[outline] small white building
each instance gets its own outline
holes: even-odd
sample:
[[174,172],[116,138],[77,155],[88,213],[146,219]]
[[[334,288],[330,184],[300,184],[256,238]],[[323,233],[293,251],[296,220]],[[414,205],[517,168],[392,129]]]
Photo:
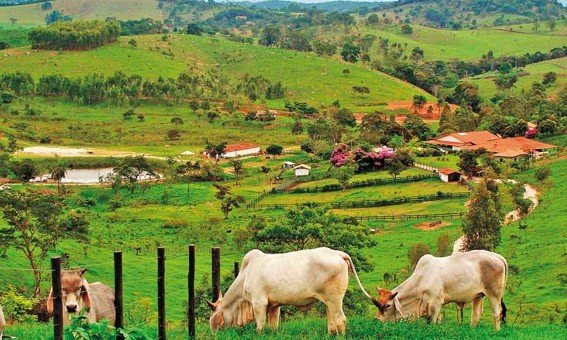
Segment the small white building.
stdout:
[[444,168],[439,170],[439,176],[442,181],[447,183],[452,182],[458,182],[460,179],[461,175],[462,174],[457,171],[448,168]]
[[310,166],[303,164],[301,164],[294,167],[295,175],[296,177],[307,176],[309,175],[311,168]]
[[254,143],[250,143],[244,142],[245,143],[228,144],[225,148],[224,152],[221,157],[224,158],[232,158],[239,157],[243,156],[256,155],[260,153],[260,145]]
[[296,163],[289,161],[284,161],[284,162],[282,167],[288,169],[294,168],[296,165]]

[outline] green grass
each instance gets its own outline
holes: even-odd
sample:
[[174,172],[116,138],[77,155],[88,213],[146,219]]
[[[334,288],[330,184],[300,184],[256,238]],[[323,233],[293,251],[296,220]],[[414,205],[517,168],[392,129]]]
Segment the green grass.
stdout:
[[465,199],[452,199],[448,200],[444,200],[407,204],[403,204],[381,207],[374,207],[351,209],[332,209],[333,213],[340,215],[354,216],[359,217],[386,215],[420,214],[435,214],[461,212],[465,212]]
[[151,18],[164,21],[161,11],[157,7],[157,2],[153,0],[98,0],[95,2],[87,0],[57,0],[52,2],[52,10],[42,12],[40,3],[16,6],[0,7],[0,23],[9,23],[11,18],[17,19],[17,24],[45,24],[45,15],[54,10],[62,11],[65,15],[69,15],[74,19],[91,20],[96,19],[103,20],[109,17],[115,17],[121,20],[147,18]]
[[363,200],[379,200],[389,198],[413,196],[420,195],[435,194],[439,191],[446,192],[466,192],[465,188],[456,184],[448,184],[436,179],[426,180],[426,181],[410,183],[402,183],[351,189],[346,190],[321,193],[310,193],[294,194],[288,193],[271,195],[262,200],[261,204],[289,204],[313,202],[322,202],[326,203]]
[[[526,66],[522,69],[526,74],[521,74],[515,86],[515,91],[529,90],[534,82],[542,83],[544,73],[553,72],[557,73],[557,81],[547,87],[546,92],[549,95],[556,95],[567,83],[567,57],[550,60]],[[494,80],[497,75],[493,73],[490,73],[479,76],[470,78],[468,79],[479,86],[479,94],[484,98],[490,98],[498,93]]]
[[[59,73],[71,76],[77,76],[95,72],[110,74],[120,70],[128,74],[139,74],[144,77],[153,78],[160,76],[175,77],[182,72],[213,68],[230,77],[241,77],[246,74],[263,75],[272,81],[281,81],[287,89],[286,99],[290,101],[305,101],[318,108],[331,105],[338,98],[342,105],[357,111],[369,112],[378,109],[383,109],[388,101],[410,100],[416,94],[424,94],[430,101],[434,98],[418,88],[392,77],[358,66],[318,57],[313,54],[290,51],[232,42],[221,38],[206,36],[171,35],[169,40],[165,42],[161,40],[161,35],[134,36],[138,43],[138,48],[133,48],[126,43],[133,37],[124,37],[117,43],[88,51],[33,51],[23,48],[7,51],[8,57],[2,59],[3,64],[10,70],[24,70],[30,72],[36,77],[44,74]],[[366,86],[371,90],[370,94],[363,97],[353,95],[352,86]],[[268,101],[267,106],[283,109],[285,100]],[[342,71],[347,67],[351,73],[346,77]],[[164,51],[171,52],[173,56],[163,55]]]
[[[565,45],[565,36],[542,33],[525,33],[496,29],[461,30],[457,31],[442,29],[438,29],[417,25],[412,25],[414,30],[412,35],[404,35],[398,27],[372,27],[364,26],[359,29],[360,35],[370,34],[390,40],[390,46],[394,43],[407,44],[406,53],[409,55],[414,47],[420,47],[424,52],[424,59],[429,60],[442,60],[446,61],[454,59],[475,61],[479,59],[489,51],[493,51],[495,56],[523,54],[527,52],[547,52],[553,48]],[[318,33],[330,39],[336,39],[345,33],[342,29],[325,27],[320,29]],[[378,41],[370,52],[378,59]],[[564,25],[558,23],[558,30],[562,30]]]
[[[451,322],[439,325],[427,325],[423,322],[411,323],[404,322],[396,323],[381,323],[374,319],[358,317],[347,317],[347,328],[346,339],[374,339],[378,338],[399,339],[406,339],[410,337],[414,339],[496,339],[503,338],[526,339],[555,339],[562,338],[565,334],[564,326],[550,325],[520,326],[516,325],[506,326],[499,332],[494,331],[490,324],[483,324],[473,329],[466,325],[462,325]],[[223,330],[214,337],[220,339],[309,339],[313,338],[324,339],[336,339],[326,334],[326,324],[324,319],[310,317],[282,322],[278,330],[271,330],[267,329],[259,335],[251,325],[240,329]],[[44,338],[52,334],[48,325],[38,326],[18,325],[10,329],[10,334],[25,339],[33,337],[38,338]],[[180,328],[168,329],[167,337],[173,339],[187,339],[187,333]],[[201,325],[197,330],[197,339],[210,339],[212,335],[207,327]],[[155,337],[157,333],[155,328],[147,327],[146,331]]]
[[[362,181],[374,179],[390,179],[393,177],[386,172],[388,171],[378,171],[374,172],[371,172],[359,174],[354,175],[350,180],[350,182]],[[325,185],[334,184],[338,184],[337,180],[333,178],[329,178],[325,179],[307,182],[299,184],[296,188],[304,188],[321,187]],[[426,175],[430,173],[426,171],[416,168],[411,167],[404,171],[399,177],[408,177],[422,175]]]
[[436,156],[420,157],[416,158],[416,162],[426,165],[439,168],[450,168],[456,170],[458,170],[457,164],[459,160],[459,156],[455,154],[448,154],[441,156]]

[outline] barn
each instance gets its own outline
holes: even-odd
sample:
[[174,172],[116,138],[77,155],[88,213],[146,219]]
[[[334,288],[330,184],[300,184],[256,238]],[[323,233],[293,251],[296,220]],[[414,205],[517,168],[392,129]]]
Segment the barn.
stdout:
[[221,158],[232,158],[239,157],[243,156],[256,155],[260,153],[260,145],[253,143],[244,142],[242,143],[228,144],[225,148]]
[[457,171],[447,168],[443,168],[439,170],[439,176],[442,181],[447,182],[457,182],[460,180],[461,174]]
[[295,175],[296,177],[307,176],[309,175],[311,168],[310,166],[303,164],[301,164],[294,167]]

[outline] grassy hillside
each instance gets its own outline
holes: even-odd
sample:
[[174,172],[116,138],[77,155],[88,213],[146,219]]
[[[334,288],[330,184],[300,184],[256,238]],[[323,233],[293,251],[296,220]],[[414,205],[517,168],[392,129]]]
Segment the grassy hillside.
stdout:
[[483,55],[492,50],[496,56],[522,54],[527,52],[548,51],[552,48],[565,45],[565,36],[531,33],[522,33],[511,31],[495,29],[462,30],[458,31],[437,29],[418,25],[413,25],[414,32],[410,35],[404,35],[398,27],[375,28],[366,26],[359,29],[361,34],[372,34],[378,37],[390,39],[390,45],[395,42],[409,45],[406,49],[409,53],[414,47],[419,46],[424,52],[424,59],[429,60],[448,60],[452,59],[471,60],[478,60]]
[[120,20],[146,18],[152,18],[158,20],[163,20],[162,13],[157,7],[158,2],[155,0],[99,0],[95,1],[85,0],[56,0],[52,1],[52,10],[42,11],[40,3],[18,6],[0,7],[0,23],[9,23],[11,18],[15,18],[19,24],[45,24],[45,15],[54,10],[59,10],[75,19],[98,19],[103,20],[107,17],[115,17]]
[[[166,77],[175,77],[181,72],[193,69],[214,68],[229,76],[240,77],[246,74],[263,75],[272,81],[281,81],[288,90],[288,101],[306,101],[315,107],[328,106],[336,99],[340,99],[342,105],[359,111],[366,112],[382,108],[390,101],[410,100],[414,94],[423,94],[432,101],[432,96],[417,88],[392,77],[362,67],[317,57],[312,54],[270,48],[233,42],[220,38],[206,36],[170,35],[169,41],[164,41],[157,35],[133,37],[139,43],[135,49],[127,44],[132,37],[123,37],[117,43],[89,51],[80,52],[74,51],[34,51],[23,48],[5,51],[8,56],[0,59],[7,70],[18,70],[31,72],[36,77],[43,74],[60,73],[71,76],[76,76],[94,72],[113,73],[119,69],[128,74],[139,74],[145,77],[156,78],[160,75]],[[352,86],[368,86],[371,95],[355,96],[352,91]],[[283,108],[283,99],[267,105]],[[351,71],[347,76],[342,73],[347,68]]]
[[[529,65],[523,68],[516,86],[517,90],[528,90],[534,82],[541,82],[545,73],[554,72],[557,74],[557,81],[548,87],[546,91],[548,95],[555,95],[561,88],[567,84],[567,57],[551,60]],[[480,95],[485,98],[489,98],[495,95],[498,91],[493,81],[497,75],[494,74],[484,74],[480,76],[470,78],[469,80],[478,85]]]

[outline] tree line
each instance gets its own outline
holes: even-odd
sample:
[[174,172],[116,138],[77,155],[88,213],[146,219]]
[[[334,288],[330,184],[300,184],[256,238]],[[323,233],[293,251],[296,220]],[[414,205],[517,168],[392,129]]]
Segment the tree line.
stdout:
[[62,49],[67,50],[86,50],[91,49],[116,41],[120,34],[120,26],[118,22],[114,21],[103,22],[98,20],[92,21],[59,21],[47,26],[39,26],[31,30],[28,35],[29,40],[34,48],[56,50]]
[[189,98],[210,98],[221,99],[240,94],[245,95],[251,102],[263,96],[268,99],[280,98],[284,96],[286,90],[280,82],[273,83],[263,76],[252,76],[246,75],[234,82],[222,75],[212,72],[197,74],[181,73],[176,79],[159,76],[156,80],[145,79],[139,75],[127,75],[120,71],[108,76],[98,73],[93,73],[80,77],[72,78],[59,74],[42,75],[37,81],[29,73],[17,71],[13,73],[4,73],[0,75],[0,90],[13,92],[17,95],[35,94],[46,97],[50,96],[61,97],[87,105],[91,105],[105,102],[112,106],[124,105],[141,98],[148,98],[160,100],[168,100],[172,99],[177,101]]

